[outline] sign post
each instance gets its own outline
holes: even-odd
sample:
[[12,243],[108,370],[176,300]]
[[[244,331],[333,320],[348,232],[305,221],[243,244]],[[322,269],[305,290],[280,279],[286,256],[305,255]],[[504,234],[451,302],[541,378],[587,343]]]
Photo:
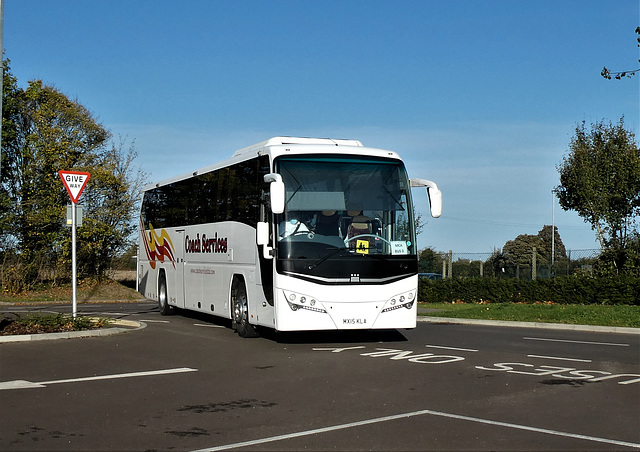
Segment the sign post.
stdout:
[[77,284],[76,245],[76,204],[90,177],[90,173],[67,171],[60,170],[59,175],[72,201],[72,287],[72,300],[73,318],[75,319],[77,315],[77,293],[76,288]]

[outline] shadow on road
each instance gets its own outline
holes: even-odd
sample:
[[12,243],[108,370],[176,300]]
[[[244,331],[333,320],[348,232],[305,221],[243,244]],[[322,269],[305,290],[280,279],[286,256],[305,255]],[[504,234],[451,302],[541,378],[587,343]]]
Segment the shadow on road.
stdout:
[[[341,345],[355,343],[406,342],[407,338],[399,331],[394,329],[380,330],[351,330],[335,331],[331,330],[315,331],[285,332],[276,331],[272,329],[261,327],[259,330],[260,337],[269,340],[280,343],[289,344],[320,344],[333,343]],[[231,320],[204,313],[186,310],[177,310],[176,314],[185,317],[231,329]]]

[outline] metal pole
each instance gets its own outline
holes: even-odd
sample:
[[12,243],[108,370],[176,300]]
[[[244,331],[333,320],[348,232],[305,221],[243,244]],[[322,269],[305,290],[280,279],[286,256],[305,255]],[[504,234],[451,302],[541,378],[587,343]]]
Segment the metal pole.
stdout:
[[72,199],[72,302],[73,318],[76,319],[77,313],[77,298],[76,281],[77,277],[76,268],[76,204]]
[[[4,77],[4,65],[3,40],[3,22],[4,4],[3,0],[0,0],[0,118],[2,115],[3,85]],[[0,119],[0,184],[2,181],[2,143],[1,139],[2,137],[2,122]]]
[[537,251],[536,247],[532,247],[532,271],[531,276],[532,280],[536,280],[537,274]]
[[555,274],[555,218],[554,211],[555,199],[554,190],[552,190],[552,239],[551,262],[551,272],[554,276]]
[[136,291],[139,291],[139,287],[138,268],[138,263],[139,265],[138,256],[139,249],[137,245],[136,247],[136,253],[135,258],[136,266],[135,275],[136,287]]

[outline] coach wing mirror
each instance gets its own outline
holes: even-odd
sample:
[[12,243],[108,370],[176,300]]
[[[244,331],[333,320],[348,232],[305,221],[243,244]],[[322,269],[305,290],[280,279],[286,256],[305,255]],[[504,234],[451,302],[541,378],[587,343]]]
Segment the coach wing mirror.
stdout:
[[429,200],[430,204],[430,210],[432,218],[437,218],[441,216],[442,210],[442,192],[438,188],[436,183],[428,180],[422,179],[410,179],[410,187],[426,187]]
[[283,213],[284,209],[285,201],[285,187],[284,183],[280,174],[274,173],[269,173],[264,176],[264,181],[270,184],[270,199],[271,209],[274,214],[279,214]]

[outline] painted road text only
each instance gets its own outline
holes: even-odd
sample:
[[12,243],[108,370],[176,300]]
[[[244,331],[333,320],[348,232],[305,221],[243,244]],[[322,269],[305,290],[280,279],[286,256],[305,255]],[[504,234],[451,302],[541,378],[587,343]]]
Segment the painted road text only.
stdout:
[[[534,376],[551,376],[557,378],[590,382],[597,382],[615,380],[621,385],[628,385],[640,382],[640,374],[634,373],[627,373],[615,374],[606,371],[591,369],[580,369],[573,367],[561,367],[545,365],[539,365],[523,362],[500,362],[485,366],[473,366],[477,370],[496,372],[505,372],[511,374]],[[360,356],[372,358],[387,358],[394,361],[405,361],[420,364],[445,364],[465,361],[466,357],[446,354],[442,355],[430,353],[417,353],[413,351],[387,348],[377,348],[373,351],[359,353]],[[331,347],[313,348],[314,351],[326,351],[334,353],[340,353],[365,349],[365,346],[355,346],[353,347]],[[474,353],[475,350],[468,350]],[[556,359],[551,357],[547,358]]]

